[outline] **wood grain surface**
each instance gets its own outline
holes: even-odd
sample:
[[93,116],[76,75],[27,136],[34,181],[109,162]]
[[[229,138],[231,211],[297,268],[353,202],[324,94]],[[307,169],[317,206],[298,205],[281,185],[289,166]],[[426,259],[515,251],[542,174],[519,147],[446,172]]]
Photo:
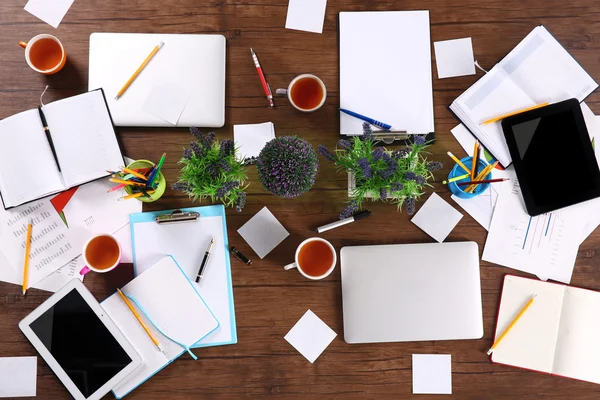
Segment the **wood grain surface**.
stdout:
[[[484,68],[491,68],[536,26],[543,23],[592,76],[600,80],[600,8],[596,0],[432,0],[425,2],[414,0],[328,0],[323,35],[284,29],[288,0],[76,0],[57,30],[22,10],[27,0],[1,0],[0,5],[0,119],[36,106],[45,84],[50,85],[45,102],[81,93],[87,90],[89,35],[93,32],[222,33],[227,39],[226,126],[217,130],[218,138],[231,138],[233,124],[274,121],[277,136],[296,134],[316,144],[335,145],[339,130],[337,15],[340,11],[430,9],[432,41],[472,37],[475,57]],[[312,282],[293,271],[285,272],[281,267],[292,260],[295,247],[304,239],[315,235],[315,227],[335,220],[346,199],[346,176],[337,174],[334,167],[322,161],[316,185],[309,193],[291,201],[278,198],[264,191],[251,168],[248,203],[242,213],[226,211],[230,243],[255,260],[251,267],[231,259],[239,344],[197,350],[198,362],[184,355],[129,395],[129,399],[255,399],[268,397],[295,400],[318,399],[403,399],[412,397],[411,354],[416,353],[451,354],[454,399],[598,399],[600,386],[492,364],[485,352],[492,342],[502,278],[513,270],[481,262],[481,276],[485,335],[481,340],[349,345],[344,342],[339,267],[324,281]],[[432,242],[431,238],[412,224],[406,214],[398,213],[393,205],[376,203],[367,207],[374,212],[370,219],[322,234],[338,249],[347,245]],[[170,184],[178,177],[178,159],[191,138],[186,129],[123,128],[118,131],[128,157],[157,160],[165,150],[168,155],[163,170]],[[328,89],[328,101],[320,111],[301,115],[283,99],[277,99],[274,110],[268,107],[248,48],[255,48],[272,88],[284,87],[299,73],[313,73],[322,78]],[[0,283],[0,356],[20,356],[37,354],[17,328],[18,321],[49,297],[49,293],[31,289],[24,298],[18,286]],[[452,166],[444,154],[449,150],[460,156],[465,154],[449,132],[458,122],[447,109],[451,102],[482,75],[439,80],[432,60],[437,143],[430,148],[433,159],[445,162],[445,168],[435,174],[439,183]],[[282,338],[307,309],[311,309],[339,334],[314,365],[309,363]],[[263,260],[257,258],[236,230],[265,205],[270,209],[292,235]],[[18,43],[43,32],[58,36],[69,54],[65,69],[55,76],[43,77],[28,68]],[[596,231],[581,246],[571,284],[600,291],[600,231]],[[43,361],[39,358],[37,396],[44,399],[67,399],[69,394]],[[482,251],[487,232],[466,214],[447,241],[476,241]],[[162,209],[193,205],[184,195],[169,189],[160,201],[144,210]],[[90,274],[84,283],[100,301],[113,291],[106,276]],[[600,115],[600,95],[596,92],[586,100],[593,111]],[[437,182],[432,189],[455,206],[444,186]]]

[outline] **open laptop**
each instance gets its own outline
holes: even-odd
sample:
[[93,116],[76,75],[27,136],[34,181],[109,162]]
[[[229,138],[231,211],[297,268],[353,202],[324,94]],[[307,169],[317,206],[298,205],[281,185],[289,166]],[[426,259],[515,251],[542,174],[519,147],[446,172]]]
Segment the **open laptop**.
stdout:
[[367,343],[467,339],[477,339],[483,337],[483,327],[478,248],[475,242],[460,242],[454,243],[387,245],[344,247],[340,252],[342,284],[344,336],[346,343]]

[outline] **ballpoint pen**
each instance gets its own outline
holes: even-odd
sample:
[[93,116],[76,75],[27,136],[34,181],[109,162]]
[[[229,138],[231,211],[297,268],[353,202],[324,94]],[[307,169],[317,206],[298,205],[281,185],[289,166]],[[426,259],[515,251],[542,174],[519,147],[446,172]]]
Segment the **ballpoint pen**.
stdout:
[[41,106],[38,106],[38,110],[43,127],[45,133],[51,149],[53,155],[59,171],[60,172],[61,170],[54,145],[48,125],[47,121],[43,112]]
[[366,116],[357,113],[346,109],[340,108],[341,112],[349,115],[369,123],[370,124],[381,129],[387,130],[391,130],[392,126],[388,124],[378,121]]
[[215,237],[213,236],[209,244],[204,256],[197,276],[195,282],[197,282],[198,283],[201,279],[203,275],[205,269],[208,262],[209,256],[215,241]]
[[317,233],[322,233],[331,229],[333,229],[359,220],[370,216],[371,212],[367,210],[362,211],[357,213],[349,217],[317,228]]
[[254,52],[252,48],[250,48],[252,56],[254,62],[266,96],[268,100],[271,107],[274,107],[273,96],[269,85],[266,80],[259,62],[255,52]]

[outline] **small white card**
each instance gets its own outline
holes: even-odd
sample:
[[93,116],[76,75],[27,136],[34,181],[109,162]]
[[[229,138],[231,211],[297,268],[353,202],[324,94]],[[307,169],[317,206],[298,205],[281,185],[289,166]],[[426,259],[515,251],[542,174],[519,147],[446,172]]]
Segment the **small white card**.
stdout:
[[166,84],[156,84],[151,90],[143,106],[145,111],[157,117],[174,125],[176,125],[188,102],[192,92],[173,84]]
[[475,68],[472,42],[471,38],[459,39],[435,42],[434,45],[437,69],[439,79],[446,78],[469,75],[475,75]]
[[440,243],[444,241],[445,239],[458,223],[463,215],[448,203],[435,193],[432,194],[415,215],[411,221],[426,233]]
[[57,28],[71,6],[74,0],[29,0],[24,9],[31,14],[55,28]]
[[233,129],[234,133],[234,139],[238,159],[257,157],[265,145],[271,140],[275,138],[274,124],[271,121],[259,124],[254,124],[234,125]]
[[412,361],[413,394],[452,394],[451,355],[423,354],[412,354]]
[[37,356],[29,357],[4,357],[0,358],[0,398],[15,397],[31,397],[36,396],[37,374]]
[[289,236],[289,232],[281,224],[270,211],[267,207],[264,207],[237,231],[262,260],[267,255],[278,245]]
[[322,33],[326,8],[327,0],[289,0],[288,10],[287,15],[285,28],[290,29],[312,32],[317,33]]
[[284,338],[311,363],[315,361],[329,345],[337,335],[333,330],[309,309],[287,334]]

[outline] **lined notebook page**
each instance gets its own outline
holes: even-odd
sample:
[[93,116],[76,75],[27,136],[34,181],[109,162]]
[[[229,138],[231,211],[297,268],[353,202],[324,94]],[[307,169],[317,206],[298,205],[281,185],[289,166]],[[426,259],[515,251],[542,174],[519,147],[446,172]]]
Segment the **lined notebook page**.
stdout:
[[555,374],[581,380],[600,383],[600,347],[598,343],[600,336],[600,293],[579,288],[567,287],[565,293],[563,309],[560,324],[553,370]]
[[510,332],[497,347],[492,355],[492,361],[500,363],[548,373],[552,372],[556,344],[565,286],[557,284],[549,284],[545,282],[510,275],[505,277],[502,294],[495,337],[499,337],[533,295],[537,295],[534,302]]
[[37,110],[30,110],[12,116],[0,121],[0,191],[5,207],[10,207],[65,189],[63,181],[58,169],[50,147],[44,132],[41,120]]
[[97,90],[48,104],[43,107],[59,160],[63,177],[67,186],[72,187],[107,175],[107,170],[115,170],[124,163],[107,107],[101,91]]
[[[122,288],[123,292],[137,300],[152,321],[169,337],[190,347],[218,327],[218,323],[198,293],[171,257],[164,257],[160,261]],[[164,350],[164,355],[159,351],[132,314],[117,292],[102,303],[102,306],[142,357],[144,366],[114,388],[115,395],[122,397],[147,379],[169,361],[178,357],[184,350],[181,346],[162,335],[144,318],[147,324],[161,344]],[[140,310],[134,305],[140,315]]]

